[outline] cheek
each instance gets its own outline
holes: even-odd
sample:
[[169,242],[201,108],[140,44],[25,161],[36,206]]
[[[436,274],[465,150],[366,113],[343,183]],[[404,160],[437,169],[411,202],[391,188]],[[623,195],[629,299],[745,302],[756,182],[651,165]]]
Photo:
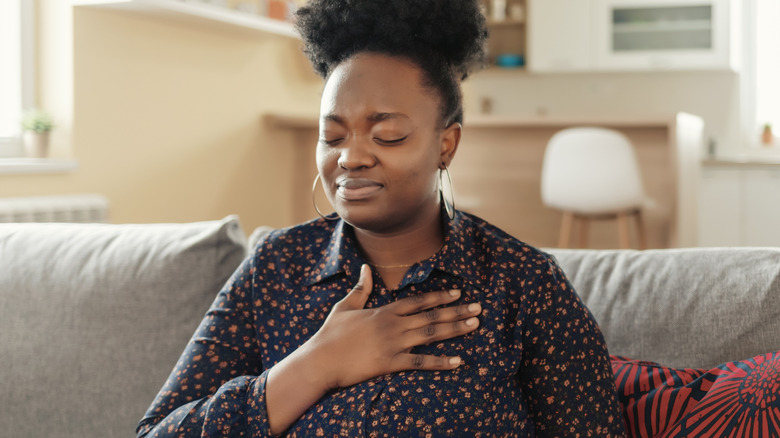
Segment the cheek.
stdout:
[[397,180],[400,181],[404,189],[408,196],[413,193],[417,196],[427,197],[432,192],[437,190],[438,184],[438,174],[435,167],[429,165],[423,165],[421,160],[414,163],[408,163],[408,167],[401,169],[396,169]]
[[316,149],[316,162],[317,168],[321,175],[321,177],[326,177],[328,173],[333,171],[337,167],[338,159],[337,151],[320,145],[318,145]]
[[411,154],[403,159],[396,162],[394,169],[396,176],[400,178],[404,185],[418,192],[427,193],[432,189],[437,187],[438,176],[439,156],[436,149],[428,142],[420,145],[416,149],[416,153]]

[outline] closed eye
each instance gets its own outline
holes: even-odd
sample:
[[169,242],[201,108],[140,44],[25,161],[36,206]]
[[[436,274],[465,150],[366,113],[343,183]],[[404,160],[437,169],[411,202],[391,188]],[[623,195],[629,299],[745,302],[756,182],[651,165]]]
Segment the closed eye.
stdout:
[[343,138],[328,139],[322,138],[319,141],[324,144],[328,146],[333,146],[338,145],[342,140],[343,142]]
[[394,145],[402,143],[402,142],[408,138],[408,136],[403,137],[398,139],[394,139],[386,140],[379,138],[375,138],[375,142],[376,141],[381,144],[388,145]]

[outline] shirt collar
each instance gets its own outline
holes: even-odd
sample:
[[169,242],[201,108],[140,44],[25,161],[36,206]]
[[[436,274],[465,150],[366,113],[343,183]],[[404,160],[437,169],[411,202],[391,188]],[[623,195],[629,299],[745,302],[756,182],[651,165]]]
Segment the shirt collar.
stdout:
[[[474,220],[468,215],[456,210],[451,219],[442,208],[442,219],[445,237],[442,248],[432,257],[422,262],[416,271],[418,275],[402,280],[401,288],[410,282],[417,282],[426,280],[433,268],[462,278],[478,288],[484,288],[486,279],[484,261],[478,260],[474,248]],[[333,228],[329,242],[315,269],[311,273],[306,283],[311,285],[343,272],[353,283],[357,282],[361,265],[366,262],[359,251],[352,227],[340,218]]]
[[339,218],[332,230],[329,242],[315,269],[311,273],[309,277],[306,281],[307,285],[311,285],[321,281],[342,272],[348,277],[354,277],[353,282],[357,282],[359,275],[360,267],[364,262],[357,247],[352,227]]
[[480,251],[475,251],[475,239],[474,232],[476,228],[472,217],[456,209],[452,220],[442,209],[442,216],[445,236],[444,245],[440,251],[430,260],[434,268],[461,278],[469,282],[477,288],[484,288],[487,277],[484,272],[488,267],[484,265],[485,260],[478,260]]

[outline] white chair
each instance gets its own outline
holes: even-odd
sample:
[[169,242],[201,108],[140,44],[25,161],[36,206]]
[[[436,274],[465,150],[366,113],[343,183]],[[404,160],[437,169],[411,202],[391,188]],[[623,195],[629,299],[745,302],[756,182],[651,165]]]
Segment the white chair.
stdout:
[[580,247],[586,247],[589,221],[593,219],[617,219],[620,248],[630,248],[628,218],[633,215],[636,219],[639,249],[646,249],[646,239],[640,210],[648,201],[643,189],[638,165],[633,145],[623,134],[613,130],[594,127],[575,127],[559,131],[550,139],[545,152],[542,170],[541,190],[542,200],[545,205],[564,212],[559,238],[559,248],[569,248],[574,221],[580,221]]

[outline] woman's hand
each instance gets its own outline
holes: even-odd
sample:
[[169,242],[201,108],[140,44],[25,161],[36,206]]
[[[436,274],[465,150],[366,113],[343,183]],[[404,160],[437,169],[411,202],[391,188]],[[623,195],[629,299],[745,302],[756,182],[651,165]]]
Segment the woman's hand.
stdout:
[[303,345],[270,369],[266,389],[268,419],[271,432],[277,434],[284,431],[311,406],[330,390],[355,384],[380,375],[405,370],[448,370],[457,368],[462,361],[457,357],[444,357],[409,353],[413,347],[466,334],[476,329],[479,324],[477,317],[482,307],[476,303],[437,308],[459,299],[460,291],[443,291],[426,293],[402,299],[381,307],[368,309],[364,308],[372,289],[372,277],[368,265],[362,265],[359,282],[346,296],[334,306],[322,327]]
[[322,327],[307,343],[311,356],[316,362],[320,381],[329,389],[350,386],[380,375],[405,370],[447,370],[457,368],[462,361],[457,357],[445,357],[409,353],[413,347],[459,336],[473,331],[479,326],[477,316],[482,311],[479,303],[463,304],[442,308],[436,307],[452,303],[460,297],[460,291],[456,290],[433,292],[412,296],[381,307],[368,309],[364,308],[372,289],[372,277],[369,265],[362,265],[359,282],[347,296],[334,306]]

